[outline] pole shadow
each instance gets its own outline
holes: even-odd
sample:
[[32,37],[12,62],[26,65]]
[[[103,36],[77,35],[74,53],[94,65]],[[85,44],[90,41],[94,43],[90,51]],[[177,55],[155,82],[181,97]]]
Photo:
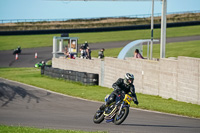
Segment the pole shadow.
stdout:
[[[19,97],[21,97],[23,99],[28,98],[27,103],[30,103],[31,100],[35,100],[37,104],[38,103],[39,103],[41,99],[37,96],[33,94],[32,94],[25,89],[21,87],[17,86],[15,86],[3,83],[0,83],[0,106],[2,107],[6,106],[12,101],[18,98]],[[46,94],[49,95],[51,94]]]

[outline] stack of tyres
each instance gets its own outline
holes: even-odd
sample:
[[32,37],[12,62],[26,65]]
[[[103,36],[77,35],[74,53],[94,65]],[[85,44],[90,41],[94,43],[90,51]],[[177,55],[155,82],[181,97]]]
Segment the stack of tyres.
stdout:
[[54,68],[53,71],[53,75],[52,76],[56,78],[63,78],[63,69]]
[[63,78],[66,80],[69,80],[70,78],[70,73],[69,75],[70,70],[64,70],[63,74]]
[[71,71],[70,74],[70,80],[72,81],[76,81],[77,77],[77,71]]
[[83,78],[82,83],[86,85],[98,85],[99,77],[99,75],[97,74],[90,73],[86,73],[86,76]]
[[82,84],[86,85],[98,85],[99,77],[99,75],[97,74],[82,72],[74,71],[70,70],[66,70],[55,68],[49,67],[45,67],[44,70],[44,74],[51,77],[56,78],[63,78],[63,79],[72,81],[84,83]]
[[92,74],[91,78],[89,75],[90,83],[88,84],[93,85],[99,85],[99,74]]
[[49,69],[50,68],[44,67],[44,75],[48,75]]
[[53,68],[51,66],[48,71],[49,71],[48,74],[48,76],[52,77],[53,72]]
[[64,78],[64,71],[65,70],[61,69],[59,71],[59,77],[57,78]]
[[52,67],[45,66],[44,69],[44,75],[51,76],[53,69]]
[[87,75],[86,74],[88,73],[84,72],[78,72],[78,76],[77,79],[78,77],[78,82],[80,82],[84,84],[84,79],[85,79]]
[[58,78],[59,76],[58,71],[59,69],[58,68],[54,68],[53,70],[52,77],[54,78]]

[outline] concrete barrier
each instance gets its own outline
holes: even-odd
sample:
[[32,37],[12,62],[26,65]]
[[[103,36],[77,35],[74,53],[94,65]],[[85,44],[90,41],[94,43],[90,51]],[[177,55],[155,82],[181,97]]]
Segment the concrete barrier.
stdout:
[[103,60],[95,58],[91,60],[81,59],[78,58],[74,60],[70,59],[58,58],[53,58],[52,63],[53,67],[58,68],[78,71],[82,72],[95,73],[99,74],[99,85],[111,88],[113,83],[120,77],[124,78],[124,74],[128,72],[134,74],[135,78],[134,84],[136,88],[136,92],[145,94],[156,95],[160,96],[164,98],[172,98],[175,100],[197,104],[200,104],[200,58],[182,57],[178,57],[177,60],[171,59],[161,59],[158,61],[146,60],[131,58],[126,58],[126,60],[122,60],[115,58],[107,57]]

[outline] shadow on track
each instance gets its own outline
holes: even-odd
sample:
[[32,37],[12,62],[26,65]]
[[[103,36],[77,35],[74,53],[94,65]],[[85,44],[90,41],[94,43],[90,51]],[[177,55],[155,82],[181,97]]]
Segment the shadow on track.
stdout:
[[2,102],[2,106],[1,104],[0,106],[3,107],[7,105],[17,97],[19,97],[19,96],[24,99],[27,98],[28,98],[27,103],[29,103],[32,99],[36,100],[37,104],[38,102],[39,104],[40,98],[28,92],[23,88],[18,86],[14,86],[3,83],[0,83],[0,101]]

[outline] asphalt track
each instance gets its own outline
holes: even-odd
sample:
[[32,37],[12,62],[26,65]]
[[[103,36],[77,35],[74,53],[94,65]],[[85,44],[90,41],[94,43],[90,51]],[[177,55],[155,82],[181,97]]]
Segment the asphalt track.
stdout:
[[91,101],[89,101],[59,94],[39,88],[3,79],[0,78],[0,125],[26,126],[33,127],[41,128],[77,130],[92,131],[107,131],[110,133],[162,133],[200,133],[200,119],[196,119],[166,114],[145,111],[141,110],[131,109],[129,115],[125,121],[120,125],[115,125],[111,123],[102,122],[101,124],[94,124],[92,119],[95,111],[102,103]]
[[[50,60],[52,57],[52,47],[42,47],[38,48],[33,48],[23,49],[22,47],[22,52],[19,56],[18,60],[15,60],[15,55],[12,55],[13,50],[1,51],[0,52],[0,67],[34,67],[34,66],[37,62]],[[119,41],[117,42],[109,42],[101,43],[89,44],[90,48],[93,50],[97,50],[103,48],[107,49],[110,48],[114,48],[123,47],[131,41]],[[181,37],[171,38],[167,38],[167,43],[174,42],[183,42],[187,41],[200,40],[200,36],[191,36],[187,37]],[[39,58],[35,59],[35,55],[36,51],[38,55],[38,57]]]
[[[117,126],[112,123],[108,123],[94,124],[92,120],[95,111],[102,103],[84,100],[58,94],[35,87],[22,84],[2,79],[0,79],[0,125],[8,125],[36,127],[41,128],[64,129],[70,129],[90,131],[108,131],[112,133],[145,133],[143,132],[152,133],[170,133],[168,132],[177,133],[200,133],[200,119],[196,119],[184,117],[141,110],[135,109],[131,109],[128,117],[123,124]],[[19,55],[19,59],[15,60],[11,50],[5,51],[0,51],[0,67],[33,67],[36,62],[43,60],[48,60],[52,58],[52,47],[45,47],[43,48],[21,49],[23,50],[21,55]],[[90,44],[91,49],[96,50],[94,49],[121,47],[125,46],[129,41],[124,41],[120,42],[112,42],[106,43]],[[179,42],[195,40],[200,40],[200,36],[193,36],[191,37],[185,37],[173,38],[167,39],[167,42]],[[38,54],[38,59],[33,58],[36,51]]]

